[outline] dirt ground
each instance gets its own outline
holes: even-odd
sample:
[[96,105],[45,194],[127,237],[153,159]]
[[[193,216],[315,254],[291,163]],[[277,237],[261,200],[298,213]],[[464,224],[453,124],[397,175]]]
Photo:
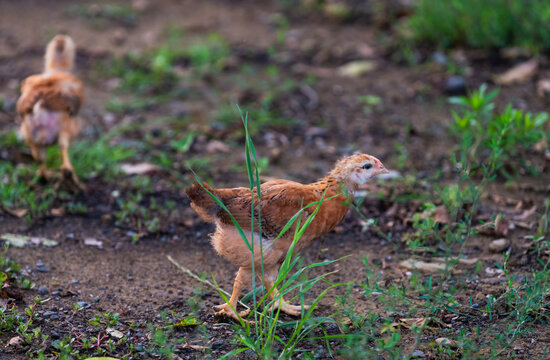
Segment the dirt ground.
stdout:
[[[317,14],[295,16],[286,12],[290,24],[283,43],[278,42],[274,15],[284,12],[277,1],[218,1],[166,0],[145,2],[148,6],[131,27],[113,21],[99,27],[67,10],[73,1],[0,1],[0,94],[4,99],[4,109],[0,111],[0,132],[16,130],[14,105],[21,80],[42,68],[44,46],[52,35],[60,32],[70,34],[79,45],[75,72],[85,81],[86,101],[80,115],[86,125],[78,139],[91,138],[122,123],[135,122],[142,126],[117,138],[119,142],[141,142],[157,128],[146,125],[180,110],[189,118],[182,130],[209,130],[207,138],[198,138],[188,153],[174,157],[174,169],[181,177],[162,171],[148,173],[152,186],[143,199],[143,204],[175,202],[174,207],[161,222],[161,230],[132,242],[133,227],[116,223],[113,213],[119,209],[118,199],[136,191],[130,175],[121,175],[110,181],[95,176],[86,180],[87,190],[70,198],[86,207],[84,214],[48,213],[33,223],[0,212],[0,234],[13,233],[57,240],[58,247],[32,246],[8,249],[7,256],[18,262],[35,287],[25,291],[16,306],[23,309],[37,295],[49,300],[38,308],[44,333],[52,340],[63,338],[67,334],[92,336],[95,329],[88,322],[96,313],[120,313],[120,330],[138,345],[150,343],[149,324],[164,324],[159,313],[194,314],[204,326],[176,329],[174,336],[185,337],[185,344],[204,346],[207,352],[180,345],[176,352],[183,359],[217,358],[235,348],[230,339],[234,329],[213,316],[213,306],[223,301],[215,291],[182,273],[167,258],[167,254],[195,273],[215,278],[223,289],[230,290],[237,268],[217,255],[208,242],[213,226],[203,223],[191,209],[182,189],[193,181],[183,162],[189,157],[204,156],[207,143],[213,139],[231,144],[230,152],[209,152],[209,165],[200,170],[218,186],[245,186],[243,140],[227,129],[219,131],[209,124],[214,109],[232,101],[250,104],[260,101],[261,95],[235,86],[240,67],[230,65],[214,78],[176,85],[188,91],[167,103],[130,113],[111,113],[104,106],[113,95],[110,77],[98,77],[94,63],[133,52],[153,49],[161,43],[168,24],[183,28],[186,44],[216,32],[226,39],[234,62],[260,67],[277,63],[281,80],[293,79],[298,85],[275,101],[275,110],[299,121],[285,128],[266,125],[254,137],[259,155],[269,158],[269,167],[261,173],[264,178],[282,177],[302,182],[313,181],[327,172],[339,157],[357,150],[377,156],[392,170],[399,162],[397,143],[404,146],[408,155],[399,173],[426,180],[441,170],[441,184],[456,179],[448,160],[453,150],[446,130],[452,119],[445,91],[446,72],[434,64],[423,63],[413,66],[392,59],[396,50],[386,44],[382,31],[367,21],[338,22]],[[361,209],[368,218],[377,218],[380,231],[393,234],[389,241],[372,228],[362,232],[362,218],[352,210],[337,229],[315,242],[303,253],[303,264],[349,256],[325,269],[312,271],[311,275],[338,270],[328,278],[333,282],[364,281],[364,258],[380,266],[382,279],[387,283],[407,278],[406,270],[397,265],[412,254],[400,240],[412,227],[402,218],[411,208],[374,195],[388,189],[384,184],[373,184]],[[526,177],[517,185],[498,180],[486,191],[481,212],[491,214],[498,210],[519,213],[535,205],[539,214],[543,209],[544,198],[549,196],[548,160],[533,159],[543,167],[542,177]],[[534,112],[549,110],[547,100],[537,97],[534,80],[502,88],[496,104],[500,107],[507,103]],[[539,323],[528,336],[517,340],[505,357],[542,358],[550,346],[550,325]],[[468,87],[474,89],[509,67],[512,60],[477,59],[465,51],[469,64]],[[511,263],[518,276],[529,274],[534,264],[522,237],[530,232],[519,227],[511,232]],[[477,237],[468,244],[467,256],[478,259],[484,270],[502,262],[502,254],[488,251],[489,237]],[[500,281],[486,282],[480,281],[467,285],[461,300],[484,302],[475,295],[501,292]],[[365,314],[383,308],[381,302],[356,287],[351,290],[357,312]],[[362,76],[344,77],[335,70],[351,60],[370,60],[375,68]],[[0,149],[0,161],[31,163],[30,151],[24,147]],[[0,336],[1,359],[25,359],[25,350],[5,346],[10,337]],[[367,114],[357,95],[377,95],[384,105]],[[320,304],[318,315],[332,314],[335,297],[344,290],[334,290]],[[488,319],[465,319],[459,326],[468,330]],[[403,333],[404,349],[417,350],[412,336]],[[426,345],[440,336],[429,332],[421,341]],[[146,162],[143,150],[127,162]],[[102,241],[102,247],[86,245],[86,237]],[[58,198],[51,208],[63,208],[67,201]],[[550,66],[542,60],[540,76],[550,71]],[[421,347],[424,358],[435,358],[426,346]],[[310,86],[306,79],[313,74],[318,79]],[[431,55],[419,50],[417,55],[424,60]],[[116,351],[108,354],[120,358],[126,354]],[[322,349],[318,358],[331,358]],[[130,98],[133,94],[127,92],[116,96]],[[276,56],[269,55],[272,48],[277,47]]]

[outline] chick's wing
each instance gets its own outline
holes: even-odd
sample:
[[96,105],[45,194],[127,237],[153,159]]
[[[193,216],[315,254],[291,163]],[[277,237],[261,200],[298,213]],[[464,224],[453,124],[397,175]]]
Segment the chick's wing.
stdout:
[[[218,190],[217,194],[242,228],[247,230],[251,230],[251,224],[252,200],[254,203],[254,216],[256,221],[261,216],[262,234],[267,238],[275,238],[280,233],[291,218],[299,211],[303,208],[306,208],[303,214],[302,221],[315,210],[316,205],[306,206],[321,200],[322,194],[311,190],[306,186],[295,182],[283,180],[275,180],[261,185],[261,202],[259,201],[255,190],[252,198],[250,189],[242,188]],[[224,209],[220,209],[216,216],[223,224],[234,225],[228,213]],[[258,231],[257,226],[257,222],[255,222],[255,231]]]
[[68,73],[58,73],[43,75],[35,75],[31,76],[24,81],[21,88],[21,95],[17,103],[17,110],[19,114],[23,115],[32,113],[34,105],[39,101],[42,108],[49,111],[61,112],[65,112],[71,116],[77,115],[84,98],[82,82],[74,76]]

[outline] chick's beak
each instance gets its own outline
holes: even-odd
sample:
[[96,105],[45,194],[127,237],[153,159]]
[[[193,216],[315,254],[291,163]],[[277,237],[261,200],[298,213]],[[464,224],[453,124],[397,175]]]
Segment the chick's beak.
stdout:
[[389,172],[382,164],[381,166],[376,172],[376,174],[385,174],[389,173]]

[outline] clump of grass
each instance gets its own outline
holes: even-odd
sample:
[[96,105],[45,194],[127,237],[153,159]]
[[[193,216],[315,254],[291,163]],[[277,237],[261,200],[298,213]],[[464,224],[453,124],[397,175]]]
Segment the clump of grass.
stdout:
[[97,176],[101,176],[107,181],[116,178],[120,171],[119,164],[123,161],[132,157],[137,151],[133,148],[119,144],[114,144],[110,143],[111,136],[107,135],[96,141],[89,141],[85,140],[74,144],[72,152],[73,165],[77,174],[85,179]]
[[0,133],[0,147],[13,147],[20,146],[21,144],[17,137],[17,133],[14,131],[9,131],[5,133]]
[[16,262],[7,257],[8,244],[4,244],[3,249],[0,253],[0,289],[3,288],[4,284],[8,284],[12,283],[25,289],[28,289],[35,285],[31,281],[20,274],[20,265]]
[[137,232],[132,234],[132,241],[136,242],[142,237],[146,235],[158,233],[161,230],[159,217],[164,211],[166,207],[170,212],[176,204],[172,202],[167,202],[164,207],[158,206],[154,198],[150,199],[149,207],[147,207],[142,204],[143,196],[141,192],[136,192],[124,198],[119,198],[117,201],[119,208],[114,214],[116,219],[116,225],[126,227],[136,231]]
[[[20,313],[19,309],[15,306],[9,305],[7,301],[0,306],[0,336],[10,338],[14,336],[20,336],[25,344],[37,347],[41,345],[49,337],[42,333],[41,326],[36,326],[36,321],[38,320],[37,307],[43,302],[38,296],[33,302]],[[9,246],[5,244],[2,251],[0,251],[0,288],[3,292],[11,286],[18,286],[27,289],[34,285],[33,283],[20,274],[20,266],[6,255]]]
[[31,185],[37,184],[39,180],[35,175],[37,167],[35,166],[28,167],[20,166],[14,166],[9,163],[0,163],[0,179],[2,182],[0,189],[0,206],[11,210],[20,209],[26,209],[27,211],[25,218],[30,221],[33,219],[38,218],[44,215],[53,203],[55,199],[55,193],[52,187],[47,187],[43,189],[34,190]]
[[[496,90],[486,94],[486,86],[482,85],[479,90],[475,91],[468,96],[450,98],[450,102],[459,106],[459,111],[453,111],[454,124],[451,128],[452,133],[459,139],[460,151],[468,157],[468,163],[472,165],[468,170],[474,171],[494,160],[496,169],[503,175],[510,176],[522,167],[537,175],[538,171],[533,167],[527,165],[522,155],[533,148],[535,144],[546,136],[543,126],[548,119],[548,114],[544,113],[532,114],[514,108],[509,104],[502,113],[496,113],[493,101],[499,92]],[[509,171],[505,166],[511,167]]]
[[[200,40],[185,46],[181,44],[181,33],[172,31],[165,42],[156,49],[139,53],[130,53],[121,57],[110,58],[96,63],[96,72],[103,75],[120,78],[119,90],[136,93],[140,95],[151,95],[170,94],[182,78],[185,68],[189,66],[193,67],[195,75],[200,77],[220,71],[223,67],[223,61],[229,56],[230,51],[226,42],[220,35],[213,33]],[[151,98],[138,99],[145,104],[151,103]]]
[[112,58],[98,63],[99,72],[112,77],[117,77],[121,79],[119,88],[124,91],[133,92],[143,95],[147,94],[164,93],[172,90],[177,83],[178,77],[174,70],[174,61],[181,56],[181,51],[168,45],[163,45],[159,49],[141,54],[135,53],[131,53],[119,58]]
[[182,53],[184,58],[186,58],[195,69],[199,75],[203,75],[214,72],[220,71],[224,65],[224,61],[230,54],[230,50],[226,40],[216,33],[211,33],[205,38],[195,42],[183,49]]
[[464,46],[482,49],[491,49],[515,46],[525,47],[537,51],[542,51],[550,48],[550,4],[544,1],[474,0],[456,0],[450,1],[428,0],[419,0],[416,5],[416,11],[410,19],[410,25],[415,40],[446,48],[456,46]]

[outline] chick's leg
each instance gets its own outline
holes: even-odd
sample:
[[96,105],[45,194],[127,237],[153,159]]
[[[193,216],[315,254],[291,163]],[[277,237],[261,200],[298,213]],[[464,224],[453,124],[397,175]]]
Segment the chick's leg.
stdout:
[[29,144],[32,154],[33,158],[38,162],[39,162],[39,168],[37,172],[37,175],[43,179],[47,180],[51,178],[52,174],[46,170],[46,152],[45,148],[39,147],[35,145],[31,144]]
[[[302,306],[300,305],[292,305],[286,302],[283,297],[279,292],[274,285],[277,275],[273,276],[273,272],[266,274],[264,281],[266,289],[269,293],[271,299],[275,301],[272,307],[273,312],[274,311],[280,308],[280,311],[292,316],[300,316],[302,313],[302,309],[306,310],[310,307],[307,305]],[[277,272],[274,273],[277,274]]]
[[[70,137],[69,133],[65,132],[60,132],[58,141],[61,153],[62,159],[62,164],[60,168],[62,173],[62,180],[70,180],[80,190],[85,190],[85,186],[80,182],[78,178],[70,161],[68,150],[70,143]],[[59,187],[60,183],[56,186]]]
[[237,315],[236,311],[238,300],[239,295],[246,279],[250,277],[250,275],[248,271],[241,267],[237,274],[234,282],[233,291],[228,303],[221,304],[214,307],[219,311],[214,314],[217,316],[224,316],[239,320],[239,316],[244,318],[250,311],[250,309],[241,312]]

